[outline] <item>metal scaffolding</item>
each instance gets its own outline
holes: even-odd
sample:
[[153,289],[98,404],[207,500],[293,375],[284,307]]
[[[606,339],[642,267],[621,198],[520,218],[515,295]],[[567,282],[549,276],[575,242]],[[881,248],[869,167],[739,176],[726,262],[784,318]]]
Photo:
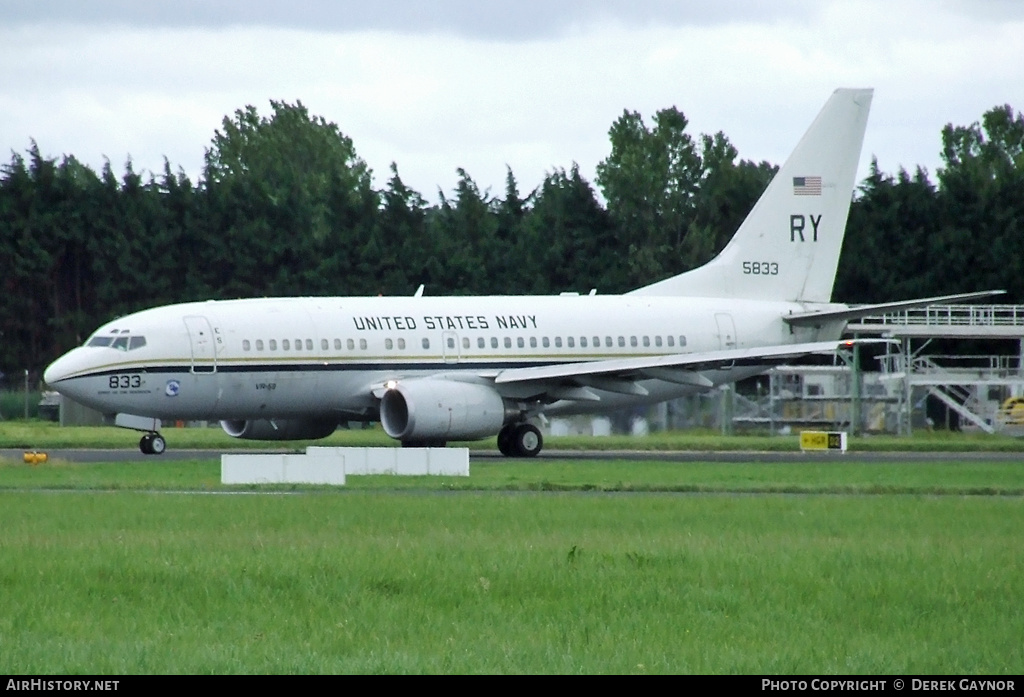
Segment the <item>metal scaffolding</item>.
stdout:
[[[784,365],[770,371],[768,394],[738,400],[734,421],[741,425],[766,426],[773,434],[800,427],[825,427],[859,433],[869,430],[911,434],[916,423],[927,427],[938,425],[928,421],[923,408],[929,396],[945,407],[947,428],[954,413],[957,424],[987,432],[1024,433],[1024,305],[933,305],[866,317],[848,326],[847,335],[853,338],[879,337],[889,339],[884,356],[878,356],[878,370],[862,371],[860,346],[841,354],[832,366],[801,367]],[[935,340],[997,339],[1016,342],[1014,353],[998,355],[936,355],[925,352]]]

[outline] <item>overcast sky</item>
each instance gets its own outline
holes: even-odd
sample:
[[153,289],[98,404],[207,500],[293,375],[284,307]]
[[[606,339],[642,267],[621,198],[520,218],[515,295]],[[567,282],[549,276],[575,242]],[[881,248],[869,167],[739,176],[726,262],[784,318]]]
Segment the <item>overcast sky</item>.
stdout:
[[1024,111],[1024,3],[1013,0],[806,0],[685,2],[630,0],[398,0],[301,2],[181,0],[148,4],[133,0],[0,0],[0,144],[9,152],[25,152],[33,138],[47,157],[72,154],[98,170],[108,158],[119,175],[129,155],[138,170],[162,171],[164,158],[196,179],[214,132],[225,116],[249,104],[268,114],[269,100],[302,101],[312,113],[338,124],[373,170],[378,188],[386,184],[390,162],[396,162],[404,182],[435,203],[438,189],[450,194],[462,166],[481,187],[502,196],[506,167],[511,167],[524,194],[540,184],[547,172],[577,163],[591,182],[598,162],[609,154],[608,128],[624,110],[639,111],[649,123],[656,110],[675,105],[689,117],[691,135],[723,131],[745,159],[781,164],[835,87],[875,87],[860,173],[863,178],[873,154],[887,173],[924,166],[933,174],[940,164],[940,133],[944,124],[969,125],[994,106],[1007,104]]

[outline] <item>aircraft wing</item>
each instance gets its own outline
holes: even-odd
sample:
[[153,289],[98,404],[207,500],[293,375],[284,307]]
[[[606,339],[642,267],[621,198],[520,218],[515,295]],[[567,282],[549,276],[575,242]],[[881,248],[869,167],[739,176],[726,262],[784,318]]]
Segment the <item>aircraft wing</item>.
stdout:
[[784,316],[783,321],[795,326],[816,326],[828,321],[856,319],[865,316],[941,303],[962,302],[998,295],[1005,294],[1006,290],[990,290],[969,293],[939,296],[902,301],[873,304],[856,305],[845,308],[832,310],[812,311]]
[[[845,346],[853,346],[851,341],[826,341],[778,346],[644,357],[637,357],[508,369],[494,376],[495,385],[517,385],[529,383],[547,383],[554,386],[571,382],[583,387],[589,387],[627,394],[644,395],[647,391],[635,381],[651,378],[708,388],[714,385],[701,371],[719,368],[773,364],[813,354],[827,354]],[[583,392],[575,396],[566,393],[566,399],[594,399]]]

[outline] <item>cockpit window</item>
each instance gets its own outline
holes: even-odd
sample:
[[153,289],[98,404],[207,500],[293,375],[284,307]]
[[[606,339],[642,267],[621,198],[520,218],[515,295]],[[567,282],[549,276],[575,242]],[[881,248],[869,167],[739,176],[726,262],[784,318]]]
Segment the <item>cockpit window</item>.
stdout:
[[117,336],[111,336],[94,336],[88,340],[86,346],[91,347],[109,347],[124,351],[129,351],[144,347],[146,344],[146,337],[138,335],[132,336],[127,335]]

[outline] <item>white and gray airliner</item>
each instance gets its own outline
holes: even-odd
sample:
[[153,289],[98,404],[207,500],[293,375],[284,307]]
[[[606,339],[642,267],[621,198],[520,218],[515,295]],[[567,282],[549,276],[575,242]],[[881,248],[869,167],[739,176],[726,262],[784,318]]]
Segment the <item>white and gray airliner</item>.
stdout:
[[755,375],[786,359],[837,350],[847,319],[879,310],[925,304],[925,300],[856,307],[830,302],[872,95],[871,89],[839,89],[829,100],[724,250],[706,265],[621,295],[439,297],[304,297],[195,302],[148,309],[114,320],[48,367],[43,379],[62,395],[112,416],[116,424],[144,432],[139,446],[144,453],[164,452],[161,420],[216,420],[234,437],[273,440],[325,438],[346,420],[380,421],[385,432],[405,445],[430,445],[495,436],[503,454],[528,458],[541,451],[542,439],[537,423],[547,415],[594,413],[664,401]]

